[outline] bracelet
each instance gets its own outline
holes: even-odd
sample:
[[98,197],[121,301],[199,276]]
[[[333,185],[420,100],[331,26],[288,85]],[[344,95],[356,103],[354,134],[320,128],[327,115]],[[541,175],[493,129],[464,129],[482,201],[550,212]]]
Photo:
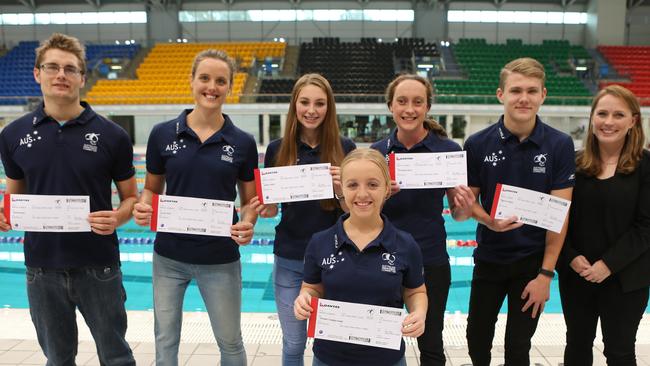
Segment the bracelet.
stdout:
[[545,268],[541,268],[538,270],[538,274],[540,274],[544,276],[548,277],[552,279],[555,277],[555,272],[551,270],[543,269]]

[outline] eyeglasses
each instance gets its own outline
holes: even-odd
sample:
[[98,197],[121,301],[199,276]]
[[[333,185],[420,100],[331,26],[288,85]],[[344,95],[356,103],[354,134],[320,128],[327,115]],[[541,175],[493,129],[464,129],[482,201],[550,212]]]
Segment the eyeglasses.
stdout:
[[63,68],[65,75],[69,77],[77,77],[83,74],[82,70],[74,66],[70,66],[70,65],[62,67],[59,65],[55,63],[48,63],[44,64],[41,64],[39,67],[42,71],[49,75],[56,75],[60,72],[61,68]]

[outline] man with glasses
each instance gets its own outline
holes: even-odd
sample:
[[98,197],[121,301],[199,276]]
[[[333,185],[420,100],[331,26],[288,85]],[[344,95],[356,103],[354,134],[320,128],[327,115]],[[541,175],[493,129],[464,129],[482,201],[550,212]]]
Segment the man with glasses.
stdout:
[[[80,90],[85,84],[85,50],[77,39],[61,34],[54,34],[36,49],[36,61],[33,73],[42,90],[43,102],[36,110],[18,119],[3,129],[0,135],[0,153],[7,177],[6,194],[63,195],[82,195],[90,197],[89,232],[26,232],[24,244],[28,296],[32,320],[35,326],[40,346],[48,360],[47,365],[74,365],[77,352],[77,335],[76,310],[80,311],[95,340],[99,361],[103,365],[136,365],[131,350],[125,339],[127,320],[124,303],[126,296],[122,283],[116,227],[129,220],[137,194],[133,163],[133,149],[127,133],[113,122],[95,113],[87,103],[80,101]],[[113,211],[111,200],[111,185],[114,180],[120,197],[119,207]],[[0,214],[0,230],[6,231],[12,228]]]

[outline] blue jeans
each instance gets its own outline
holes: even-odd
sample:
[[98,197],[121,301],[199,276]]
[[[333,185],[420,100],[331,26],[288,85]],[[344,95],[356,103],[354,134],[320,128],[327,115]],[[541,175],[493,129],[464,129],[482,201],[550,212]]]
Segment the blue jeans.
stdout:
[[276,305],[283,335],[282,366],[304,366],[304,351],[306,346],[307,334],[307,324],[306,320],[297,320],[294,315],[293,308],[294,301],[298,295],[300,290],[303,277],[303,261],[284,258],[276,255],[274,259],[274,267],[273,274]]
[[220,365],[229,366],[246,366],[247,362],[241,332],[241,291],[242,287],[241,270],[241,265],[239,261],[216,265],[200,265],[181,262],[164,257],[154,253],[153,262],[154,313],[155,319],[154,327],[156,355],[156,365],[178,365],[178,351],[181,333],[183,301],[186,289],[192,279],[195,279],[206,307],[216,341],[220,350],[221,358]]
[[102,365],[136,365],[131,350],[125,339],[127,320],[125,305],[126,296],[122,283],[122,273],[118,265],[102,267],[87,267],[63,270],[52,270],[28,267],[26,271],[27,289],[31,317],[36,329],[37,337],[47,361],[47,366],[74,365],[77,352],[78,334],[75,311],[78,307],[95,340],[99,360]]
[[[315,356],[313,358],[312,366],[328,366],[328,365],[320,360]],[[398,362],[393,365],[389,365],[392,366],[407,366],[406,360],[405,357],[402,357]]]

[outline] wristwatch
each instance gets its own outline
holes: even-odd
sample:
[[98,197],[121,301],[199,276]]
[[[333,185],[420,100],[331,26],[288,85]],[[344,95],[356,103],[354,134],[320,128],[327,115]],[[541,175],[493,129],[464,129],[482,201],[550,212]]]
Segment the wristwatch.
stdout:
[[555,272],[551,270],[548,270],[543,268],[539,268],[538,273],[539,274],[541,274],[552,279],[555,275]]

